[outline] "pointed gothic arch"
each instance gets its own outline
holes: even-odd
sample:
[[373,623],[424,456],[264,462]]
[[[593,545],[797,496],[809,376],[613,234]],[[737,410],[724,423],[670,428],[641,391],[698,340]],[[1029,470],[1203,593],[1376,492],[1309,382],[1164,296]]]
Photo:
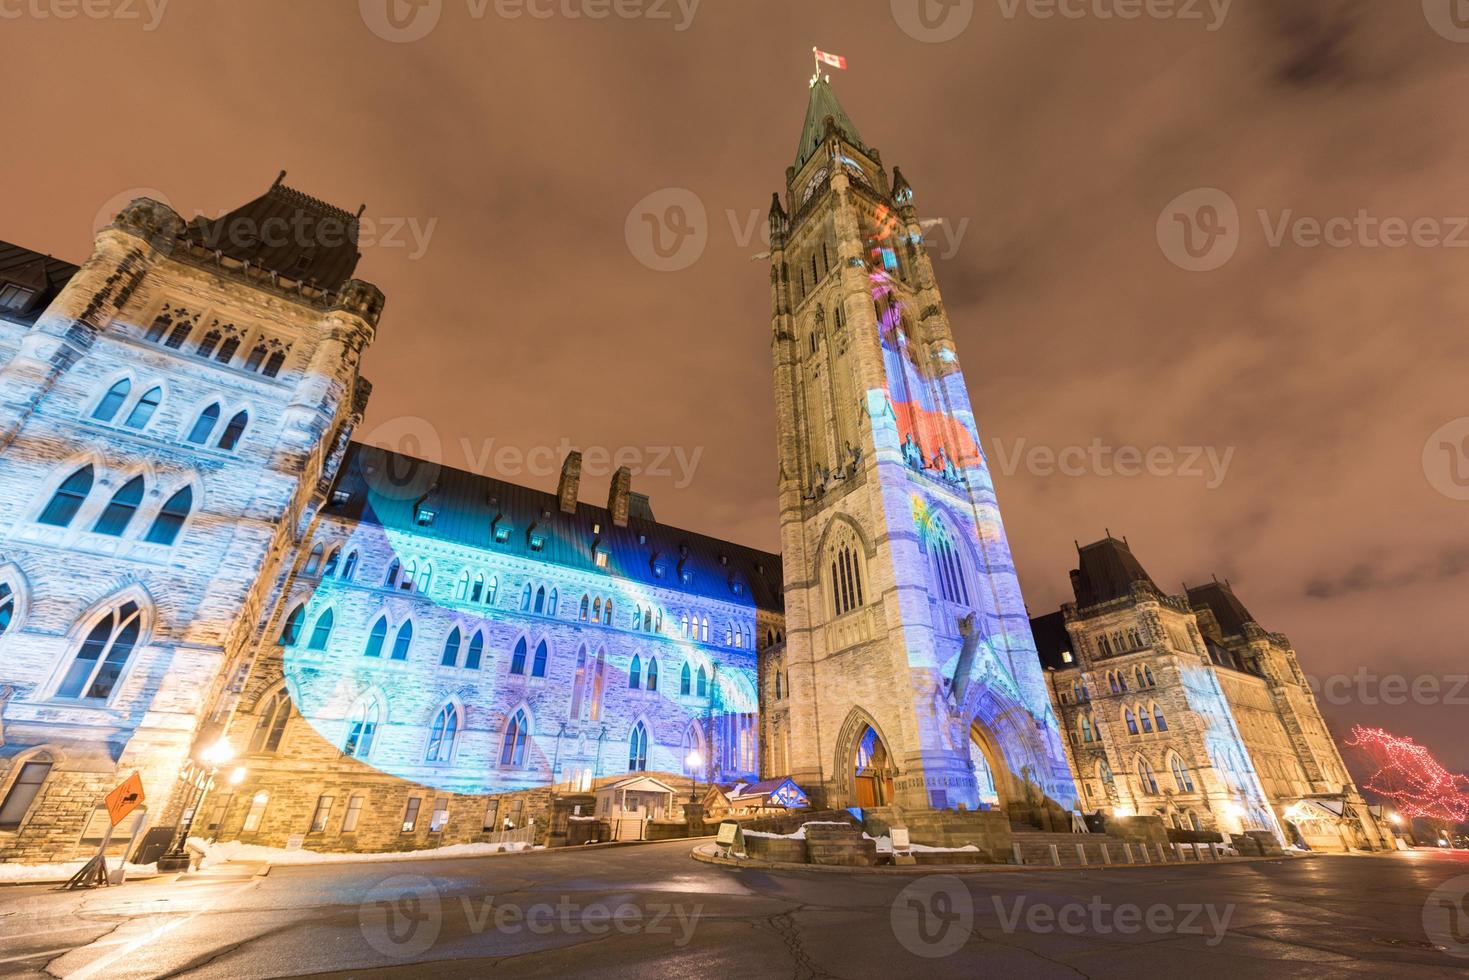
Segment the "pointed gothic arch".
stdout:
[[890,749],[891,743],[874,717],[859,706],[854,706],[843,723],[837,737],[834,773],[837,799],[835,805],[858,806],[883,806],[892,803],[895,777],[898,773]]

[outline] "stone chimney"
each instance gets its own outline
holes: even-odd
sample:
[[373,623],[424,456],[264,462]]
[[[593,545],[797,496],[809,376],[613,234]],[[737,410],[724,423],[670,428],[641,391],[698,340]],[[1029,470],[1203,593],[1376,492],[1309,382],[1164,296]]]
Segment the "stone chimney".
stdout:
[[625,466],[618,469],[612,478],[609,490],[608,508],[614,525],[620,527],[628,526],[631,496],[631,473],[629,468]]
[[559,509],[565,513],[574,514],[577,509],[582,468],[582,453],[573,450],[567,456],[563,463],[558,486]]

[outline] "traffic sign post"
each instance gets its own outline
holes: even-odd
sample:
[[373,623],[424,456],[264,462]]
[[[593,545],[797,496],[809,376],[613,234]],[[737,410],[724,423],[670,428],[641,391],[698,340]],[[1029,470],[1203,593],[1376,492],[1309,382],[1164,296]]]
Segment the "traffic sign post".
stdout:
[[139,773],[135,772],[131,776],[104,798],[104,804],[109,815],[109,825],[100,843],[98,851],[67,883],[65,889],[87,888],[111,885],[106,862],[106,849],[110,844],[115,828],[146,799]]

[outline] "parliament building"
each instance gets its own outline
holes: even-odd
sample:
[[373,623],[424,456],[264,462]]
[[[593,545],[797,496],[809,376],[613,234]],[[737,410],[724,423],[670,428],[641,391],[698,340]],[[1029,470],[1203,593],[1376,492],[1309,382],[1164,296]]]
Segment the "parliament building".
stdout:
[[992,811],[1045,828],[1077,811],[1160,818],[1174,828],[1264,831],[1319,847],[1383,847],[1386,839],[1352,782],[1285,637],[1260,627],[1224,582],[1166,595],[1121,540],[1079,548],[1074,605],[1034,620],[1027,611],[910,183],[861,137],[826,79],[814,78],[796,156],[770,209],[773,380],[777,406],[781,556],[662,524],[625,469],[613,476],[605,502],[583,500],[580,455],[566,457],[555,493],[536,490],[353,441],[372,391],[358,364],[383,322],[384,294],[356,276],[358,217],[277,181],[257,198],[217,218],[187,221],[162,202],[136,199],[100,232],[81,266],[0,242],[0,861],[65,861],[94,850],[107,823],[101,797],[136,770],[147,798],[120,834],[190,826],[197,836],[328,850],[405,850],[468,841],[544,819],[552,797],[646,771],[679,786],[790,777],[818,807],[958,814]]

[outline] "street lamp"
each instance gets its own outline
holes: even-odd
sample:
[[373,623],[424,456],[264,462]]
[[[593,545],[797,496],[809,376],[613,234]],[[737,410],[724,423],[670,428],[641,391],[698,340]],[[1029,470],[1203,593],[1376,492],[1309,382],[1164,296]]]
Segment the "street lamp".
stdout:
[[[186,844],[196,816],[214,782],[214,778],[220,769],[236,756],[235,748],[226,740],[222,738],[198,753],[180,772],[180,778],[187,782],[190,788],[182,825],[172,848],[158,859],[159,870],[187,870],[189,863]],[[238,785],[246,777],[246,768],[240,765],[231,774],[229,780],[232,785]]]
[[704,764],[704,758],[696,747],[690,751],[685,760],[686,767],[692,776],[691,794],[690,803],[697,803],[697,776],[700,769]]

